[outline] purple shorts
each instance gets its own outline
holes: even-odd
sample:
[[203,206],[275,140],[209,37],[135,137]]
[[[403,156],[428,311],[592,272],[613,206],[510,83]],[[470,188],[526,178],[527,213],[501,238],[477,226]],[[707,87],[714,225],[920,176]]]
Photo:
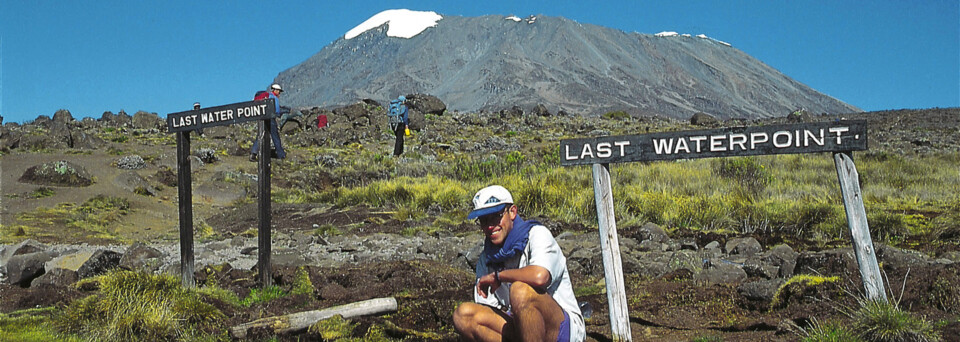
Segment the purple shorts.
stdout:
[[570,342],[570,319],[568,313],[564,310],[562,310],[564,315],[564,319],[559,326],[559,330],[557,338],[557,342]]

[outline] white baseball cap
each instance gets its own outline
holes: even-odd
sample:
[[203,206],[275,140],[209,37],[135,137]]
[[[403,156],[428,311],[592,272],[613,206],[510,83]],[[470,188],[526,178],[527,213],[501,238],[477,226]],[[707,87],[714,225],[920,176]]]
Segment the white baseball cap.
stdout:
[[270,87],[271,89],[278,90],[282,92],[283,90],[279,84],[272,84]]
[[507,189],[499,185],[492,185],[479,190],[473,198],[474,209],[468,214],[468,219],[473,219],[490,214],[496,213],[501,211],[514,203],[512,196]]

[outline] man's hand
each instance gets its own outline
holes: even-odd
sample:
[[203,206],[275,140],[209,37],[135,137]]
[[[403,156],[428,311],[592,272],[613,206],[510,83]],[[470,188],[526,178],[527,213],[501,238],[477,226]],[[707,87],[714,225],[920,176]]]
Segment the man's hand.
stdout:
[[486,298],[491,293],[495,291],[500,287],[501,283],[497,278],[495,271],[494,273],[490,273],[478,279],[477,288],[477,292],[482,298]]

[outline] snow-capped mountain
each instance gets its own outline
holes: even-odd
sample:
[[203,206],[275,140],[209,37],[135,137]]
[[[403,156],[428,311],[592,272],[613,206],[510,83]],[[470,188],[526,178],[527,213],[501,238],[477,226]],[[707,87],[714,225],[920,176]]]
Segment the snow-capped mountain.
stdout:
[[550,111],[564,110],[570,113],[592,115],[618,110],[639,114],[662,115],[685,119],[700,111],[722,118],[751,118],[781,116],[801,107],[812,113],[835,113],[858,112],[857,108],[809,88],[722,41],[700,34],[696,36],[667,31],[656,34],[629,33],[614,29],[580,23],[560,17],[532,16],[493,16],[473,17],[443,16],[433,12],[390,10],[375,15],[300,64],[280,73],[274,80],[283,84],[286,91],[284,102],[294,106],[329,106],[349,104],[368,97],[382,102],[402,94],[423,93],[438,96],[451,110],[470,111],[484,110],[493,111],[514,106],[529,107],[544,103]]

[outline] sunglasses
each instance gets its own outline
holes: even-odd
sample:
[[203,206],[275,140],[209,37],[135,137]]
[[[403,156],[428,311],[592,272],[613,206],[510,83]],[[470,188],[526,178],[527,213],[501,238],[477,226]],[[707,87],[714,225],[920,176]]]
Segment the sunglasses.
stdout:
[[496,213],[486,215],[479,217],[475,220],[478,225],[484,228],[495,225],[501,221],[504,215],[510,207],[508,206],[502,210]]

